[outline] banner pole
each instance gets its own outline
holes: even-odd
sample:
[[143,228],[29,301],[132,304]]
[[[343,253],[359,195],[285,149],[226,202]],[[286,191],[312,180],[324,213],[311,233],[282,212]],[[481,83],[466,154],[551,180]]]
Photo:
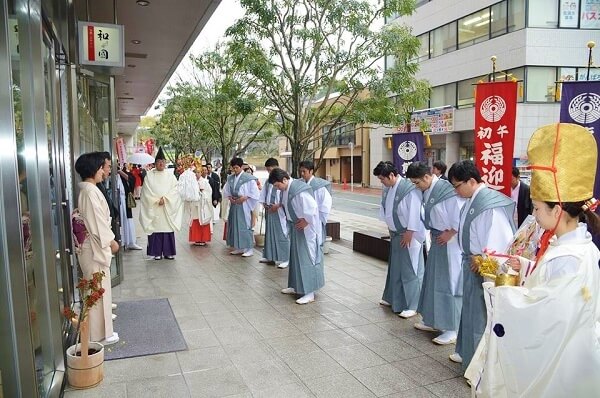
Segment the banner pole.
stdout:
[[494,55],[490,58],[492,62],[492,82],[495,82],[496,80],[496,63],[497,57]]
[[592,64],[592,53],[593,49],[595,46],[595,42],[593,41],[589,41],[587,44],[587,46],[589,50],[588,60],[587,71],[587,75],[586,80],[588,80],[589,82],[590,76],[590,71]]

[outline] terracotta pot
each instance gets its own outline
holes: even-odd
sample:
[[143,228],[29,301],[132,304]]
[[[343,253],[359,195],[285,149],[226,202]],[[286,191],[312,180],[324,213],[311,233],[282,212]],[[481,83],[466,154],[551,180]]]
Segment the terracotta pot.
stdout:
[[254,234],[256,246],[260,247],[264,247],[265,241],[265,235],[263,234]]
[[89,342],[89,349],[97,351],[96,353],[89,355],[76,356],[76,353],[81,351],[81,344],[74,345],[69,347],[66,352],[67,356],[67,375],[69,383],[73,388],[80,389],[84,389],[93,387],[99,384],[103,379],[104,346],[96,342]]

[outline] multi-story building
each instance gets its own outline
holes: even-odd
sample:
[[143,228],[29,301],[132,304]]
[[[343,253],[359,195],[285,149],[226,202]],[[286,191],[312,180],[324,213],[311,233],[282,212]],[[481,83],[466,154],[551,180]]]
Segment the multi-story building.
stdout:
[[[399,18],[393,17],[387,19],[386,24],[401,23],[409,25],[422,44],[418,57],[420,68],[417,77],[427,79],[431,86],[428,108],[454,106],[454,132],[447,134],[432,134],[432,145],[426,153],[430,161],[441,159],[448,164],[473,157],[475,84],[479,81],[518,79],[519,83],[514,155],[516,164],[525,159],[528,140],[536,127],[559,120],[559,80],[600,80],[600,69],[592,68],[588,76],[588,41],[600,42],[600,0],[418,0],[416,12],[412,16]],[[386,143],[390,130],[378,129],[371,132],[371,167],[381,159],[391,160],[391,152]],[[496,56],[496,75],[492,76],[491,56]],[[396,59],[386,56],[386,68],[392,67]],[[377,180],[371,179],[372,185],[377,186]]]

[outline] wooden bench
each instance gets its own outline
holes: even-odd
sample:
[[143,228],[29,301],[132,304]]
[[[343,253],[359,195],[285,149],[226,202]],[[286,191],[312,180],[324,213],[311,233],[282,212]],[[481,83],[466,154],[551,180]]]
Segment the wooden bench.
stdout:
[[384,233],[369,231],[354,231],[353,236],[353,250],[384,261],[388,261],[390,245],[390,239],[388,235]]
[[326,224],[326,235],[331,237],[333,241],[334,240],[340,240],[340,223],[338,222],[332,221],[328,221]]

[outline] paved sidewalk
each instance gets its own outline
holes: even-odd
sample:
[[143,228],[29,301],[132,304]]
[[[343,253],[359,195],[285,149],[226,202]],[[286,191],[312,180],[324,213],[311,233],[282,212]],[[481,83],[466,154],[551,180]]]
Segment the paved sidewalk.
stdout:
[[[382,193],[382,188],[376,188],[362,187],[359,185],[355,184],[353,192],[355,193],[369,195],[376,196],[380,197]],[[350,193],[351,191],[349,183],[344,190],[344,184],[334,183],[332,185],[334,191],[339,191],[346,192]]]
[[[229,255],[222,239],[222,222],[215,224],[214,240],[208,247],[190,247],[186,241],[187,230],[177,234],[177,260],[148,260],[143,251],[126,252],[124,256],[124,282],[112,290],[115,301],[164,297],[168,298],[188,344],[189,351],[109,361],[104,363],[105,379],[98,387],[85,391],[67,391],[64,397],[111,397],[329,397],[469,397],[470,392],[461,374],[460,367],[447,359],[455,346],[436,346],[429,340],[436,335],[415,330],[412,326],[418,319],[403,320],[378,304],[385,281],[386,263],[355,253],[334,241],[330,255],[325,256],[326,286],[316,294],[316,302],[302,306],[295,304],[294,298],[280,293],[287,281],[287,271],[259,263],[260,252],[249,258]],[[354,215],[335,213],[350,223],[365,223]],[[137,242],[145,247],[145,236]],[[119,318],[114,329],[119,331]]]

